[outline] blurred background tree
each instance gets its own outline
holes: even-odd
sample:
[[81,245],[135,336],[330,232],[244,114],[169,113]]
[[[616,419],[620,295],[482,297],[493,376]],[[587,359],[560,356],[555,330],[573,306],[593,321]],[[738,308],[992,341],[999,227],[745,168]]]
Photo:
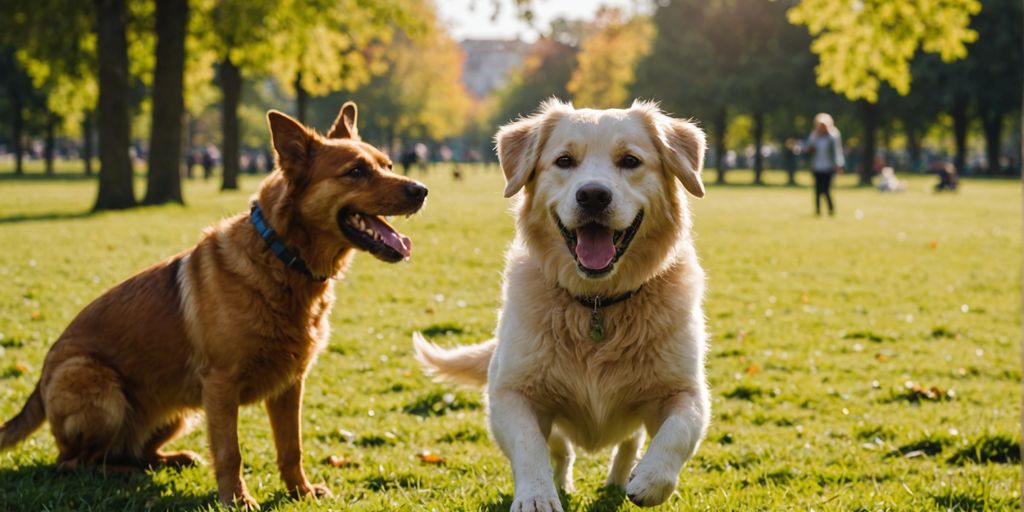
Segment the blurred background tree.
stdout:
[[[353,98],[361,105],[361,135],[398,157],[423,141],[432,149],[430,158],[494,159],[491,137],[498,125],[531,112],[546,98],[557,97],[583,107],[625,107],[636,97],[655,99],[676,116],[696,118],[710,134],[709,166],[717,167],[717,181],[724,183],[730,167],[751,167],[757,185],[768,168],[785,166],[794,185],[799,146],[816,111],[832,112],[844,134],[849,164],[867,185],[881,164],[920,172],[947,156],[961,173],[999,174],[1020,168],[1019,158],[1006,151],[1010,133],[1018,133],[1022,84],[1021,3],[1013,0],[914,1],[850,0],[638,0],[627,7],[600,7],[587,19],[558,18],[545,23],[536,41],[508,40],[456,41],[431,0],[97,0],[10,0],[0,24],[0,61],[4,94],[0,101],[0,148],[10,148],[13,173],[24,173],[24,154],[42,161],[43,173],[55,173],[55,159],[81,158],[83,173],[92,174],[97,153],[100,163],[96,209],[133,207],[135,172],[146,177],[145,203],[182,202],[181,180],[201,164],[209,177],[219,161],[222,189],[237,189],[239,173],[265,171],[272,166],[264,115],[267,108],[280,108],[321,129],[329,125],[342,101]],[[530,0],[475,0],[477,8],[510,9],[523,20],[533,20],[538,5]],[[470,85],[473,72],[494,79],[484,90]]]

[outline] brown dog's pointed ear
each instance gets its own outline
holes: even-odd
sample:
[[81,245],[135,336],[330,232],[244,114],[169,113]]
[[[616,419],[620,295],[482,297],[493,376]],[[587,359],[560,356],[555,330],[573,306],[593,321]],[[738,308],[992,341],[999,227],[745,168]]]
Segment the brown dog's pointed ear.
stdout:
[[347,101],[342,107],[338,115],[327,136],[332,139],[340,139],[347,138],[359,140],[358,130],[356,126],[358,113],[356,104],[351,101]]
[[277,158],[278,167],[282,169],[287,176],[296,169],[305,167],[308,162],[310,151],[315,137],[309,130],[296,120],[285,114],[276,110],[270,110],[267,115],[273,145]]

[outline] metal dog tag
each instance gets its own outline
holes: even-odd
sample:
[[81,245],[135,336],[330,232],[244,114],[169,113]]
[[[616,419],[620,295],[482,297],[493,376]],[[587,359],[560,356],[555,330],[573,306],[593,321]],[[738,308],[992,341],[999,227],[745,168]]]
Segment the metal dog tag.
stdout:
[[596,342],[602,342],[605,338],[605,330],[603,325],[601,312],[595,307],[590,317],[590,325],[589,334],[591,339]]

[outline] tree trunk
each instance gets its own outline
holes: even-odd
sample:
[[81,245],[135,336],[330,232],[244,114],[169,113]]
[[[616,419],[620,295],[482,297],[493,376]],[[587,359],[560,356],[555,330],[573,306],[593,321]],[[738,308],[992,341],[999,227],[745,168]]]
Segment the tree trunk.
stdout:
[[308,100],[308,94],[304,89],[301,82],[302,80],[302,76],[301,72],[297,74],[294,85],[296,92],[296,98],[297,120],[301,123],[306,124],[306,112]]
[[144,200],[145,204],[161,204],[169,202],[183,203],[181,188],[181,171],[182,157],[181,152],[184,110],[183,81],[185,54],[185,42],[188,14],[188,0],[156,0],[156,60],[153,85],[153,100],[147,192]]
[[1000,165],[1003,122],[1003,118],[1001,113],[991,109],[983,113],[981,117],[985,139],[988,164],[987,172],[990,174],[998,174],[1002,170]]
[[715,117],[714,122],[714,135],[715,139],[717,175],[716,184],[726,184],[725,175],[727,170],[726,161],[725,139],[727,134],[727,113],[725,108],[721,108]]
[[[876,143],[877,121],[876,117],[877,109],[876,105],[868,102],[862,102],[862,112],[863,134],[861,164],[859,170],[859,186],[871,186],[874,173],[874,168],[876,149]],[[837,148],[838,151],[842,151],[842,148]]]
[[754,174],[754,185],[763,185],[762,175],[764,168],[764,161],[762,151],[764,128],[764,116],[763,112],[758,111],[753,114],[753,135],[755,151],[753,168]]
[[954,159],[954,166],[957,173],[961,175],[965,174],[966,168],[966,143],[968,126],[967,107],[967,99],[964,95],[955,98],[953,107],[951,113],[953,120],[953,124],[956,153]]
[[131,99],[125,26],[126,10],[125,0],[96,0],[97,12],[97,40],[99,97],[98,106],[100,172],[98,194],[94,210],[129,208],[136,205],[133,188],[132,164],[129,154],[130,142],[130,122],[129,103]]
[[86,176],[91,176],[93,173],[92,165],[93,153],[93,146],[92,142],[93,136],[92,113],[86,113],[83,119],[82,125],[83,141],[83,155],[84,171]]
[[15,175],[24,175],[23,163],[24,151],[23,143],[24,135],[24,104],[20,95],[13,95],[12,100],[12,109],[14,114],[12,135],[13,139],[12,144],[15,157]]
[[910,124],[904,121],[905,127],[905,134],[907,141],[907,146],[910,162],[910,169],[915,172],[922,170],[921,149],[921,138],[919,130],[916,126]]
[[46,123],[44,143],[44,163],[46,176],[52,176],[54,172],[55,140],[55,135],[57,120],[57,116],[53,113],[48,111]]
[[228,57],[221,62],[219,70],[221,87],[223,99],[222,114],[222,129],[223,163],[222,190],[237,190],[240,161],[239,147],[240,143],[238,109],[242,85],[242,79],[239,68]]

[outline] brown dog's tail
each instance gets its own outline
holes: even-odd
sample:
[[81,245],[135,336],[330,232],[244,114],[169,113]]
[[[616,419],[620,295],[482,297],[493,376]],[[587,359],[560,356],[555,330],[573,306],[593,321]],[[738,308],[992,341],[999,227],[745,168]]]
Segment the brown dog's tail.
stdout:
[[426,373],[445,380],[477,385],[484,385],[487,381],[488,369],[491,359],[496,347],[496,340],[492,339],[478,344],[449,349],[442,348],[424,338],[420,333],[413,333],[413,342],[416,353],[416,357],[423,366]]
[[20,412],[14,417],[0,426],[0,450],[8,449],[21,442],[41,426],[46,419],[44,406],[38,384]]

